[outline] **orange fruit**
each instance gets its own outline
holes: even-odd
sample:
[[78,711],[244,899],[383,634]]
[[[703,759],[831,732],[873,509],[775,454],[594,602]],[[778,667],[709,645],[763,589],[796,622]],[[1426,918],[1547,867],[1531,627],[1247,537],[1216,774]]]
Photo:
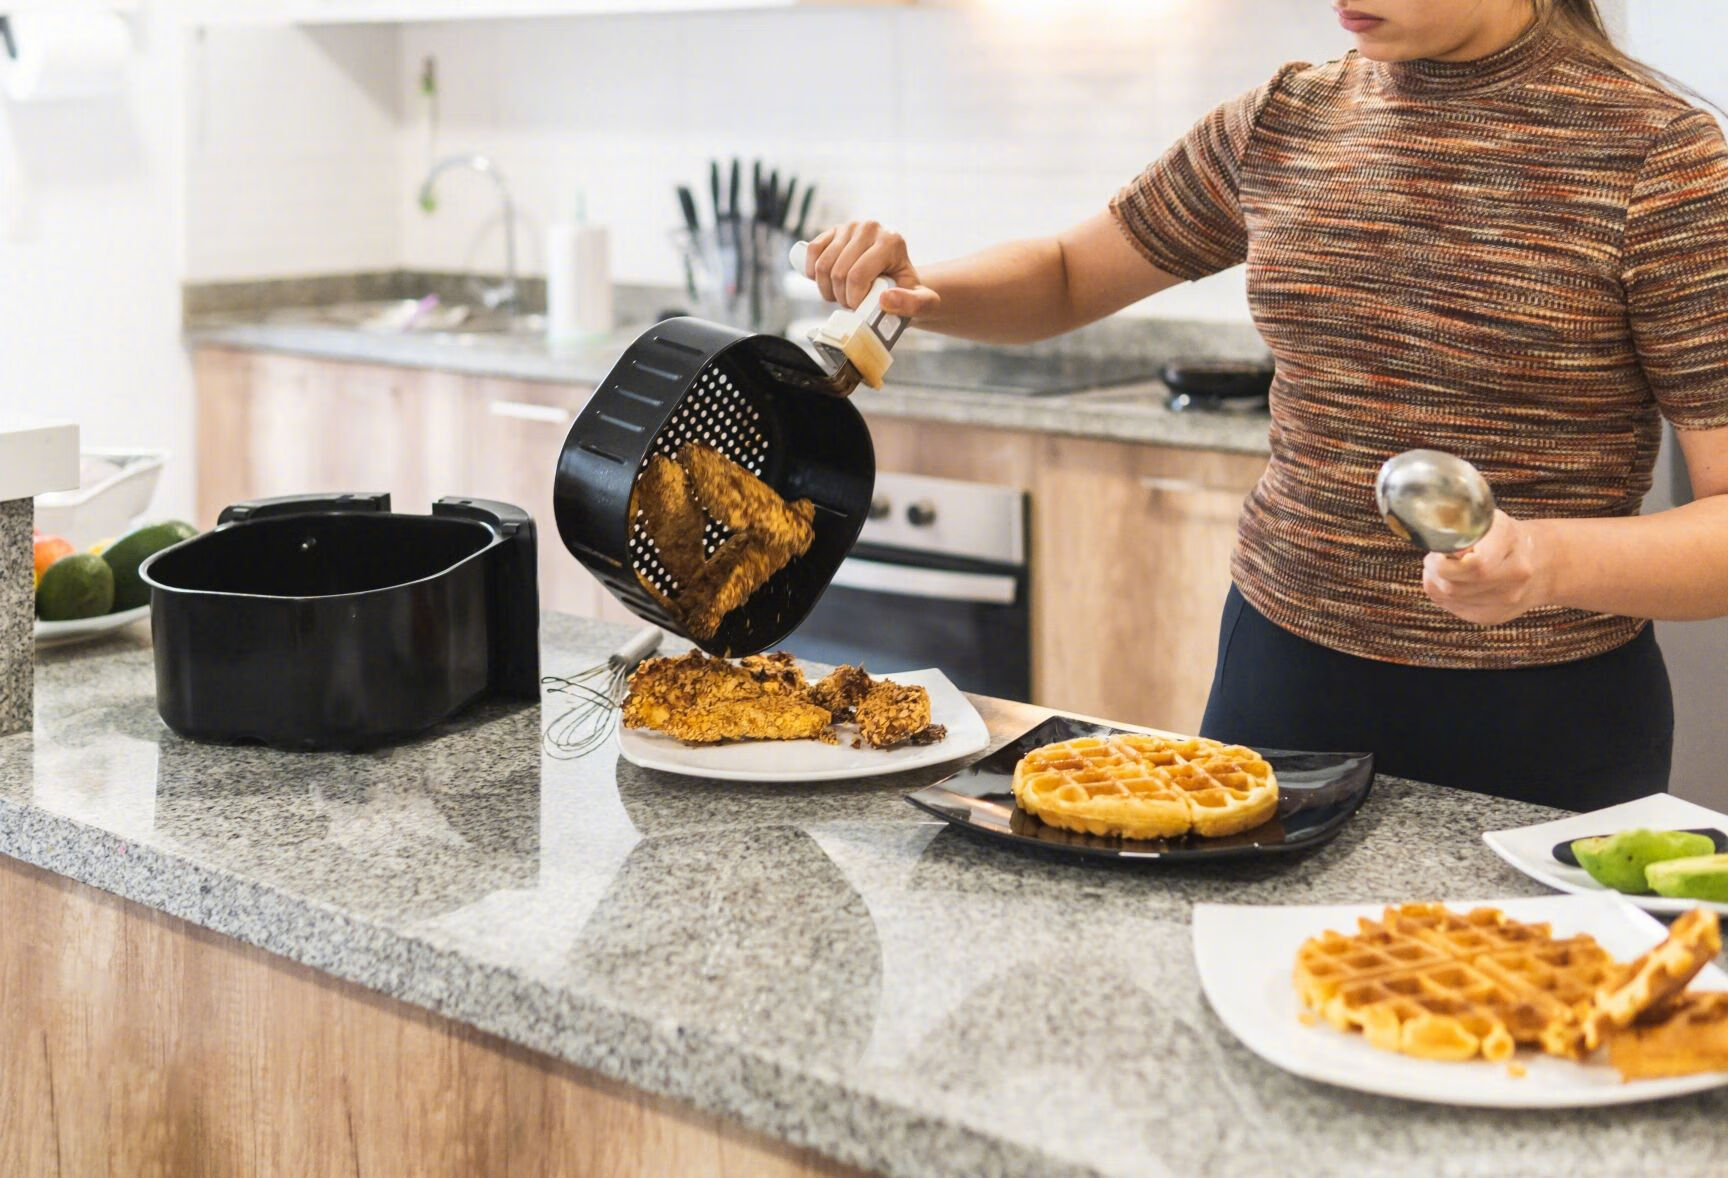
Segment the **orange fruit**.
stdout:
[[70,542],[60,537],[52,536],[40,536],[34,540],[34,583],[39,586],[44,572],[55,562],[65,556],[72,554],[76,550]]

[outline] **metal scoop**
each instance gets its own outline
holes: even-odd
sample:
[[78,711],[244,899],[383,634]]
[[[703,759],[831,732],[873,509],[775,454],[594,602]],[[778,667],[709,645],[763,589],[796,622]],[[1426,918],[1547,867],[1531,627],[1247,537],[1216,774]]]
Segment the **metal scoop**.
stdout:
[[1403,452],[1386,461],[1376,476],[1375,491],[1378,508],[1391,531],[1423,549],[1453,556],[1460,555],[1480,541],[1492,525],[1497,506],[1491,489],[1479,471],[1467,461],[1439,450],[1417,449]]

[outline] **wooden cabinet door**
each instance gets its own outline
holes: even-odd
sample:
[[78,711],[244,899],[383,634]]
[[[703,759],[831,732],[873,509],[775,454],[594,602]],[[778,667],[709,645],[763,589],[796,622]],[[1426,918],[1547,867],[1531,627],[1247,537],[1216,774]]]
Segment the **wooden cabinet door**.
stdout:
[[222,507],[255,497],[251,450],[251,391],[255,353],[224,349],[200,348],[193,351],[195,407],[194,435],[195,487],[195,525],[204,530],[213,526]]
[[1033,503],[1035,693],[1040,704],[1187,733],[1198,730],[1213,673],[1219,617],[1230,582],[1229,563],[1242,502],[1265,466],[1264,457],[1050,436],[1041,442]]
[[491,378],[474,378],[469,381],[464,494],[507,501],[527,510],[536,519],[542,607],[589,617],[598,616],[606,592],[559,541],[553,510],[553,484],[557,461],[571,424],[591,393],[592,388]]

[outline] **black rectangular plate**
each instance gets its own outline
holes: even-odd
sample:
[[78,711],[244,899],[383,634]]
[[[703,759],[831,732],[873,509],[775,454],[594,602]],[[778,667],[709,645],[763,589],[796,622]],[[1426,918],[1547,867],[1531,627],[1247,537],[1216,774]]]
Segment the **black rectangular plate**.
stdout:
[[1048,825],[1018,807],[1012,793],[1013,771],[1021,758],[1036,747],[1077,738],[1129,733],[1124,729],[1057,715],[962,771],[906,797],[913,805],[969,831],[1017,845],[1061,854],[1129,860],[1204,861],[1258,857],[1310,849],[1332,838],[1366,798],[1373,782],[1373,756],[1368,753],[1327,753],[1258,749],[1276,773],[1280,794],[1276,816],[1258,827],[1222,839],[1187,836],[1173,839],[1139,840],[1091,835]]

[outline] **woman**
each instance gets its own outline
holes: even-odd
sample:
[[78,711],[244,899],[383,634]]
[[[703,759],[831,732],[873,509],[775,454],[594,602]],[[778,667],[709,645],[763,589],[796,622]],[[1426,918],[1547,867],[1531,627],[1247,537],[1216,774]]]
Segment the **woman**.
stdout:
[[[1337,14],[1357,49],[1332,64],[1287,66],[1263,86],[1215,110],[1091,219],[1054,238],[1006,244],[958,261],[916,268],[901,238],[869,221],[838,225],[813,241],[808,268],[824,294],[854,306],[881,273],[899,283],[883,305],[935,331],[993,342],[1024,342],[1071,330],[1170,286],[1246,262],[1250,308],[1279,369],[1271,397],[1271,465],[1244,505],[1204,734],[1267,747],[1374,750],[1382,772],[1582,809],[1666,789],[1674,722],[1667,673],[1647,620],[1728,615],[1728,155],[1716,122],[1613,47],[1592,0],[1354,0]],[[1485,539],[1460,559],[1424,556],[1388,532],[1373,506],[1372,477],[1388,456],[1418,446],[1455,452],[1483,470],[1503,509]],[[1697,501],[1641,517],[1664,417],[1676,427]]]

